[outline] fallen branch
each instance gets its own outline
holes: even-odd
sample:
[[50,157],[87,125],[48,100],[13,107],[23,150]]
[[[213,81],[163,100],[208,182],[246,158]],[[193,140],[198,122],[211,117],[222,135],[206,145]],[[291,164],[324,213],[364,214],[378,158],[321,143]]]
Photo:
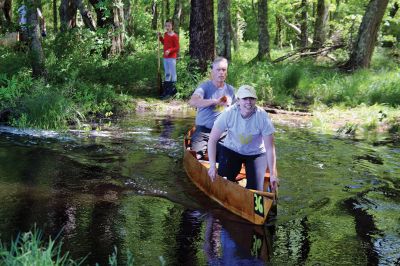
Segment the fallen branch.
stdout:
[[291,111],[284,110],[271,108],[265,107],[264,106],[264,110],[269,113],[276,114],[287,114],[299,116],[312,116],[313,114],[309,112]]
[[313,49],[313,47],[302,48],[292,53],[287,54],[272,61],[274,63],[280,62],[294,56],[304,57],[307,56],[313,56],[330,52],[330,51],[345,47],[345,45],[343,44],[340,44],[336,45],[327,47],[323,47],[323,48],[316,51],[314,51],[302,52],[304,51]]

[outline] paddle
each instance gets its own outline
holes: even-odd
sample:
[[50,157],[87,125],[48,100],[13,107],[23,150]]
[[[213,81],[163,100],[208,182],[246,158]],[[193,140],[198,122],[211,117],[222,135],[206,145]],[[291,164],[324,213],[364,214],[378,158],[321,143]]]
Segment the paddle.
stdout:
[[260,190],[249,189],[250,191],[266,197],[273,199],[275,199],[276,195],[276,194],[272,192],[258,191]]
[[159,95],[162,95],[163,91],[162,80],[161,76],[160,61],[160,42],[158,34],[157,35],[157,44],[158,42],[157,51],[158,66],[157,71],[157,81],[158,91]]

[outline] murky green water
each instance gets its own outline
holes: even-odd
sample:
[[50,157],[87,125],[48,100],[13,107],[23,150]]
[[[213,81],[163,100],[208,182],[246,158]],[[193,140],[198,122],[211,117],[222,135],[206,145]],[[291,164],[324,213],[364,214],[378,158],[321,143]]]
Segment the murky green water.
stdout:
[[0,128],[0,235],[2,242],[8,242],[20,231],[28,231],[35,224],[47,234],[55,236],[61,230],[65,248],[75,259],[88,255],[86,262],[91,265],[98,263],[104,266],[116,246],[122,266],[128,249],[132,252],[137,265],[160,265],[160,258],[170,265],[263,265],[269,262],[276,265],[395,265],[400,263],[400,146],[381,142],[363,142],[312,133],[306,130],[277,125],[276,141],[281,185],[277,220],[267,227],[253,226],[240,220],[209,200],[190,183],[182,167],[182,143],[184,134],[192,124],[194,117],[185,114],[171,117],[154,115],[138,116],[118,123],[118,128],[103,131],[79,132],[61,135],[48,132],[18,131],[8,128]]

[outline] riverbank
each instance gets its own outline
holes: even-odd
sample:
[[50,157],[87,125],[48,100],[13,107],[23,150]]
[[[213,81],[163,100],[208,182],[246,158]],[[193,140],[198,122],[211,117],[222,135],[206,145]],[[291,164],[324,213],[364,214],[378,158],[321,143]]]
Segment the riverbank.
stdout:
[[[350,137],[360,139],[367,139],[380,136],[393,139],[395,141],[400,140],[400,110],[386,106],[378,105],[368,106],[362,105],[353,108],[345,107],[328,107],[322,105],[311,107],[309,112],[294,111],[279,109],[269,106],[264,106],[265,110],[269,113],[272,119],[276,123],[286,125],[291,127],[308,128],[321,133],[345,137]],[[152,112],[170,114],[176,112],[195,112],[195,109],[189,106],[186,101],[176,99],[165,101],[142,99],[133,100],[133,104],[137,113]]]

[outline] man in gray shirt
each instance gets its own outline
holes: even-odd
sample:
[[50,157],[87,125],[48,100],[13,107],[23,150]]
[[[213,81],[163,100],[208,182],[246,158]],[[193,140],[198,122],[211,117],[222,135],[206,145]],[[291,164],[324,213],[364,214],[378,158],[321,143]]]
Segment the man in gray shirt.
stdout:
[[210,133],[215,120],[224,109],[232,104],[235,100],[234,88],[232,86],[225,83],[227,75],[228,63],[227,59],[221,57],[217,57],[212,64],[211,79],[201,84],[194,92],[189,102],[190,105],[197,108],[197,112],[195,124],[196,124],[196,129],[191,140],[192,146],[192,150],[196,151],[198,158],[201,158],[205,154]]

